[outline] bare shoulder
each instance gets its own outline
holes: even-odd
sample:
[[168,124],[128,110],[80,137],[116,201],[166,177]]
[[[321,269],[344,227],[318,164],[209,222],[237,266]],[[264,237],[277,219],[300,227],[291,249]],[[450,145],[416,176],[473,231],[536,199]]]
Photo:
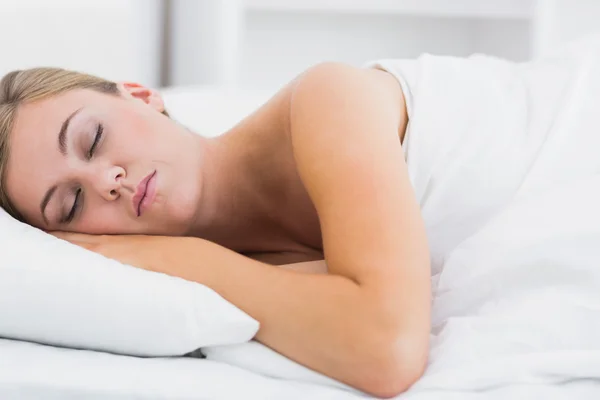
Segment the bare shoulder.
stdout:
[[365,85],[370,86],[374,89],[382,91],[382,94],[399,98],[403,96],[398,81],[389,73],[380,69],[374,68],[367,68],[357,67],[347,64],[335,62],[324,62],[309,68],[295,79],[294,93],[298,92],[300,87],[304,88],[308,87],[313,89],[320,88],[319,93],[328,88],[345,89],[355,89]]
[[[399,136],[402,140],[408,119],[405,101],[401,87],[397,79],[387,72],[379,69],[371,68],[361,68],[341,63],[327,62],[311,67],[298,77],[295,81],[289,92],[290,121],[295,116],[304,115],[308,116],[331,115],[333,111],[340,116],[344,115],[344,105],[353,103],[353,99],[360,101],[367,102],[376,107],[389,110],[389,115],[398,125]],[[295,118],[293,122],[308,123],[316,123],[319,119],[312,119]],[[327,109],[326,106],[335,106],[336,110]]]
[[396,118],[401,125],[407,121],[406,104],[400,84],[391,74],[382,70],[373,68],[361,68],[341,63],[331,62],[324,62],[307,69],[279,90],[261,107],[252,114],[246,123],[259,125],[276,127],[279,133],[285,132],[290,133],[292,112],[304,112],[324,104],[333,97],[350,99],[354,97],[366,97],[376,99],[377,103],[394,111]]

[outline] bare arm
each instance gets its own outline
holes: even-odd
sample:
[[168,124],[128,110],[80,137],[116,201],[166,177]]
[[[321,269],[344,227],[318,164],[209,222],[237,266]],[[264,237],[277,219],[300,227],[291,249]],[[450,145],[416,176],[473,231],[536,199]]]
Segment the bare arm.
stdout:
[[322,261],[318,261],[298,262],[298,263],[282,265],[279,267],[298,272],[320,274],[327,274],[327,266],[325,260],[320,260]]
[[301,253],[279,252],[262,252],[258,253],[244,253],[243,255],[255,260],[282,268],[299,272],[314,273],[327,273],[327,268],[326,261],[315,255],[309,255]]
[[[430,310],[429,260],[424,227],[407,172],[397,134],[399,125],[405,122],[401,110],[401,97],[384,89],[379,78],[383,72],[368,71],[337,65],[321,65],[309,71],[299,79],[291,99],[289,123],[298,170],[319,215],[328,271],[296,271],[293,264],[286,268],[278,268],[238,254],[213,243],[196,238],[144,237],[112,238],[100,248],[93,245],[86,247],[130,264],[206,284],[261,323],[256,339],[293,360],[371,394],[386,397],[404,391],[421,376],[427,359]],[[137,244],[141,251],[131,251]]]
[[[260,322],[260,329],[255,339],[293,360],[375,396],[388,397],[404,391],[421,375],[426,356],[427,332],[423,338],[401,324],[403,313],[420,318],[419,314],[427,314],[409,292],[405,294],[407,304],[387,304],[385,312],[378,311],[379,302],[388,302],[384,292],[371,299],[362,295],[361,288],[353,281],[343,276],[323,273],[323,262],[296,263],[277,267],[253,260],[208,241],[196,238],[166,237],[145,237],[140,237],[139,250],[150,247],[154,253],[146,252],[147,261],[141,262],[137,254],[134,261],[123,260],[134,265],[201,283],[211,288]],[[131,255],[132,244],[128,243],[122,250]]]
[[[356,307],[339,305],[339,315],[327,335],[338,329],[354,330],[356,336],[347,333],[348,342],[334,350],[341,353],[355,351],[352,358],[335,360],[339,353],[331,353],[332,369],[344,369],[346,362],[355,362],[345,372],[355,381],[379,395],[394,394],[404,390],[420,377],[426,364],[430,323],[430,262],[424,225],[410,181],[399,136],[406,123],[405,106],[401,91],[389,91],[398,84],[390,75],[382,71],[366,70],[335,64],[323,64],[308,72],[295,89],[292,99],[290,123],[294,151],[299,173],[317,210],[321,225],[324,252],[329,273],[345,278],[337,286],[347,297],[347,304],[357,303]],[[356,350],[356,346],[365,346],[366,354]],[[360,361],[368,360],[366,367],[360,368]],[[364,375],[362,379],[353,374],[352,370]]]

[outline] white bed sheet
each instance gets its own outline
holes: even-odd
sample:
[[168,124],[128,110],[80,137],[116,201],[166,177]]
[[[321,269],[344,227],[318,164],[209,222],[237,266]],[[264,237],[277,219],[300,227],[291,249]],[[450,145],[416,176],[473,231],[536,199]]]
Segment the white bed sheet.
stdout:
[[0,400],[70,400],[93,399],[112,400],[137,399],[152,400],[227,399],[290,399],[357,399],[361,397],[343,391],[313,384],[281,380],[268,377],[216,361],[188,357],[166,358],[140,358],[83,350],[66,349],[19,341],[0,339]]
[[[132,399],[147,400],[247,399],[276,400],[351,400],[368,399],[372,397],[322,385],[274,378],[216,361],[192,358],[141,358],[81,350],[58,348],[32,343],[0,339],[0,398],[8,400],[128,400]],[[562,379],[551,385],[541,383],[516,381],[474,389],[456,387],[452,389],[439,387],[417,388],[397,397],[396,400],[480,400],[532,399],[573,400],[597,399],[600,392],[600,383],[591,379],[573,379]],[[461,381],[459,370],[447,377]],[[472,372],[466,369],[463,375]]]

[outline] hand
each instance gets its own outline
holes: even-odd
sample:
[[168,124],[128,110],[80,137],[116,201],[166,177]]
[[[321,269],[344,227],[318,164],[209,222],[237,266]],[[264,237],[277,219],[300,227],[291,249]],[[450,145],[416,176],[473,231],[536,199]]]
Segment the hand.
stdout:
[[161,264],[159,261],[161,254],[165,254],[167,244],[171,242],[168,237],[137,235],[93,235],[58,231],[56,232],[50,232],[53,236],[120,262],[140,268],[148,270],[157,271]]

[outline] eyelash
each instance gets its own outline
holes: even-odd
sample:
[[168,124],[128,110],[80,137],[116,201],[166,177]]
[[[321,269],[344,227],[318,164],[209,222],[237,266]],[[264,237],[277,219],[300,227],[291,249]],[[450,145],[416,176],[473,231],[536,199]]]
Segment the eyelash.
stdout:
[[75,195],[75,201],[74,199],[73,205],[68,215],[64,218],[62,222],[65,223],[70,223],[73,219],[77,210],[82,197],[81,196],[82,189],[78,188]]
[[[82,189],[78,188],[75,195],[75,199],[71,208],[68,215],[63,219],[62,223],[70,223],[73,219],[79,207],[81,200]],[[98,124],[95,137],[93,142],[87,154],[87,158],[88,160],[92,158],[99,143],[102,137],[103,133],[103,124]]]
[[92,158],[94,154],[96,148],[100,141],[102,137],[103,131],[103,126],[102,124],[98,124],[98,125],[95,138],[93,143],[90,148],[87,155],[88,160]]

